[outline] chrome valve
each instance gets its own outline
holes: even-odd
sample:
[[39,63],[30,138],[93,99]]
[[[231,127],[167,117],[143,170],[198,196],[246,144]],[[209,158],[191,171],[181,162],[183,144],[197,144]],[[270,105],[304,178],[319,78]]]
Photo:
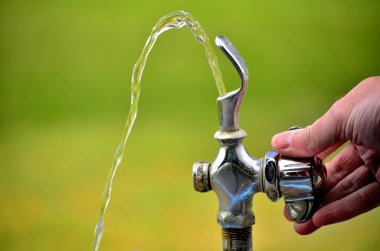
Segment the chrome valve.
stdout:
[[283,156],[274,151],[270,151],[266,153],[263,162],[263,167],[261,170],[263,190],[271,201],[276,201],[282,196],[284,197],[284,201],[290,217],[296,222],[303,222],[309,219],[316,203],[318,198],[317,193],[326,177],[326,170],[322,162],[318,157],[306,158],[291,158]]
[[297,222],[303,222],[310,218],[314,209],[318,206],[318,190],[322,185],[326,177],[326,170],[321,160],[317,157],[305,158],[291,158],[283,156],[274,151],[270,151],[261,159],[254,158],[246,151],[242,143],[247,134],[244,130],[239,129],[238,118],[238,112],[248,84],[248,70],[246,64],[237,50],[228,39],[223,36],[218,36],[215,41],[217,45],[229,59],[238,72],[242,83],[241,87],[218,98],[217,101],[219,109],[219,129],[213,137],[220,143],[219,153],[213,163],[202,162],[196,162],[193,167],[193,181],[194,189],[199,192],[206,192],[212,190],[216,193],[219,203],[219,209],[217,215],[217,221],[222,228],[222,242],[224,251],[252,251],[252,242],[251,229],[256,220],[252,211],[253,195],[259,192],[265,192],[271,201],[276,201],[283,197],[288,211],[293,220]]

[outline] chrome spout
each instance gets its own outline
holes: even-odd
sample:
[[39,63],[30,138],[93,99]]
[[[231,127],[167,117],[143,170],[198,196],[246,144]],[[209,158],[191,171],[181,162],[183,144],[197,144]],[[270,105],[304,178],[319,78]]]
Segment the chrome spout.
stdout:
[[219,204],[219,209],[217,215],[217,221],[222,229],[222,251],[252,251],[252,239],[251,232],[252,226],[255,222],[255,217],[252,208],[254,195],[259,192],[265,192],[271,201],[277,201],[280,197],[284,196],[286,207],[291,217],[298,222],[303,222],[310,218],[314,210],[318,205],[318,190],[322,185],[326,177],[326,170],[321,160],[316,157],[310,158],[289,158],[272,151],[267,152],[264,158],[257,159],[251,156],[245,149],[242,142],[247,135],[245,131],[239,128],[238,117],[238,112],[248,85],[248,69],[242,57],[230,41],[225,36],[218,36],[215,42],[235,67],[241,79],[241,87],[222,96],[218,97],[217,101],[219,109],[219,129],[213,137],[219,142],[220,147],[216,158],[212,164],[204,161],[196,162],[193,166],[193,181],[194,189],[199,192],[206,192],[212,190],[216,193]]
[[219,109],[219,125],[221,131],[236,131],[239,129],[238,118],[238,114],[241,102],[245,94],[248,83],[249,76],[248,71],[246,64],[240,54],[230,41],[225,37],[220,35],[215,38],[215,44],[219,47],[231,62],[233,64],[239,75],[241,80],[241,87],[224,95],[219,97],[217,101]]

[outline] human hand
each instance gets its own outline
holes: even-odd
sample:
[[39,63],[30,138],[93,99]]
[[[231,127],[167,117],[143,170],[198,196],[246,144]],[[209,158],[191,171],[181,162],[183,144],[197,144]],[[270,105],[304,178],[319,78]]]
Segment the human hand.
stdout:
[[[366,79],[333,105],[325,114],[311,125],[303,129],[283,132],[272,137],[272,146],[274,150],[285,156],[304,157],[319,156],[322,160],[335,151],[347,141],[351,141],[333,159],[326,163],[327,178],[322,189],[322,198],[320,206],[311,219],[303,223],[295,223],[295,230],[300,234],[310,234],[322,226],[336,223],[347,220],[364,213],[380,205],[380,76]],[[289,218],[285,209],[285,216]]]

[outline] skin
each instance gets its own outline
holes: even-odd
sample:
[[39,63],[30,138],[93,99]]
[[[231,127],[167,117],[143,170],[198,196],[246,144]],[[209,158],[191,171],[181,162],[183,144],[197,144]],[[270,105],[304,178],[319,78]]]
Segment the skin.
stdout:
[[[365,79],[347,94],[336,102],[325,114],[311,125],[303,129],[279,133],[272,138],[272,147],[278,152],[286,156],[301,157],[309,157],[318,155],[323,160],[346,142],[350,142],[332,159],[326,163],[327,177],[322,189],[323,195],[320,207],[316,211],[311,219],[303,223],[295,223],[295,232],[304,235],[309,234],[324,226],[348,220],[373,209],[380,205],[380,76]],[[285,209],[285,217],[289,218]]]

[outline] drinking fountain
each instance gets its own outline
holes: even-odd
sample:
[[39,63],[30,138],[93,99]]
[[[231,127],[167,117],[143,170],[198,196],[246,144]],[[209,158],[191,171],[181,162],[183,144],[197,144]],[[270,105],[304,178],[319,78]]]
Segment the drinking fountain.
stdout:
[[[219,110],[219,128],[213,137],[221,144],[215,160],[211,163],[203,161],[197,162],[193,165],[193,181],[194,189],[199,192],[205,192],[213,190],[217,196],[219,204],[219,209],[217,215],[217,221],[222,229],[222,251],[252,251],[252,226],[255,222],[255,217],[252,208],[254,194],[264,192],[271,201],[275,202],[284,197],[285,206],[290,217],[296,222],[303,222],[309,219],[318,206],[318,193],[326,177],[326,168],[319,157],[297,158],[284,156],[272,150],[267,152],[264,157],[258,159],[251,156],[245,149],[242,142],[247,135],[245,131],[239,128],[238,117],[238,112],[247,88],[249,75],[247,67],[242,57],[230,41],[225,36],[218,36],[215,41],[216,45],[221,49],[235,67],[242,82],[241,87],[217,98],[217,102]],[[288,130],[296,130],[300,127],[293,127]]]

